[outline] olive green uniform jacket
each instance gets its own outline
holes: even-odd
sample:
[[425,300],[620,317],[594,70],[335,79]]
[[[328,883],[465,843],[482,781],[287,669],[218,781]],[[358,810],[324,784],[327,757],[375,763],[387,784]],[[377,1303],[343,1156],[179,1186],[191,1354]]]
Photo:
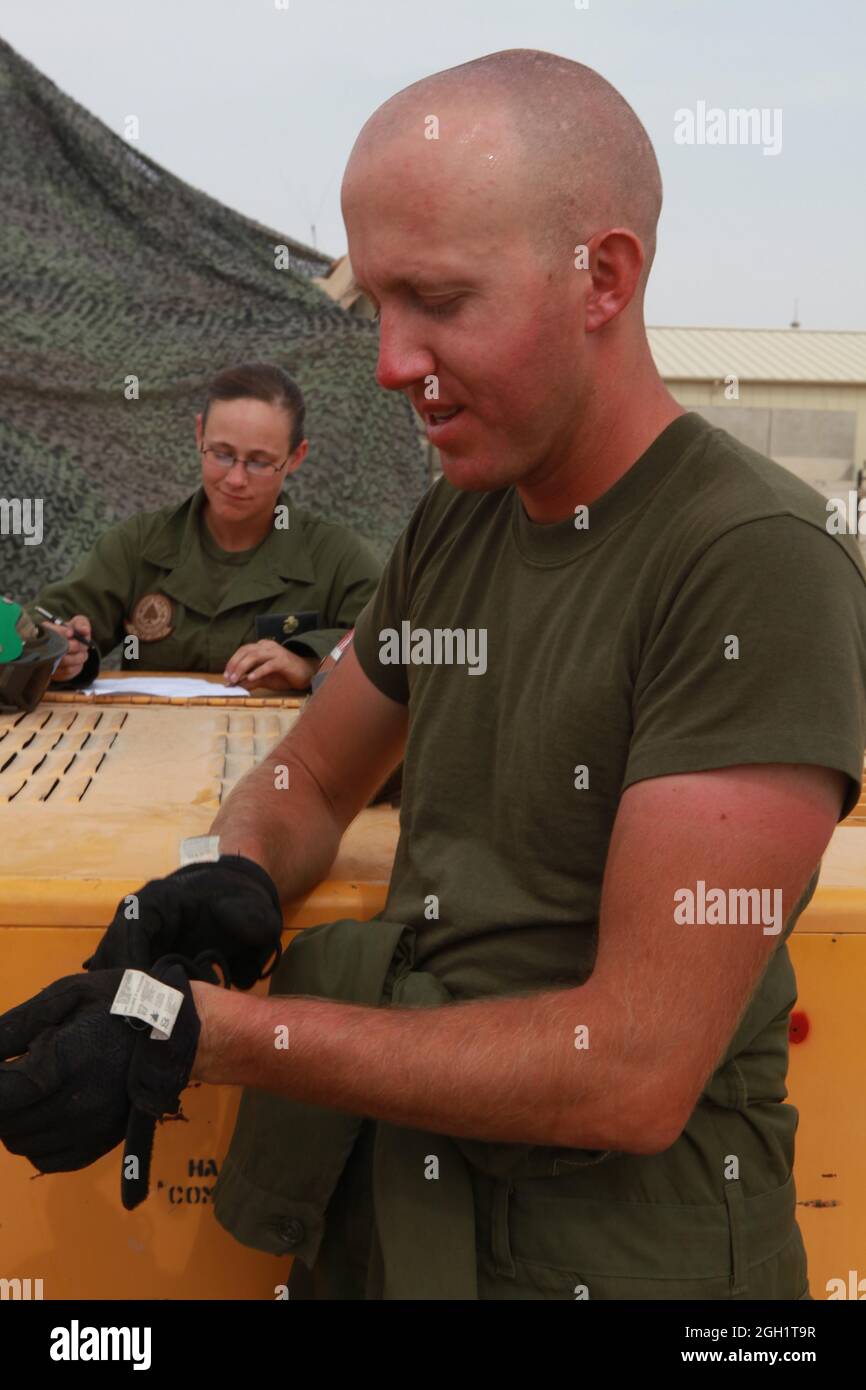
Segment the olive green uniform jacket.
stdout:
[[[221,672],[238,647],[268,636],[302,656],[323,658],[347,631],[376,588],[380,571],[378,561],[354,533],[292,505],[284,492],[277,501],[287,509],[288,526],[275,527],[247,559],[231,568],[232,558],[219,552],[209,534],[203,538],[203,488],[182,503],[134,516],[108,529],[66,580],[45,587],[34,602],[64,620],[80,613],[90,618],[95,646],[104,656],[131,634],[138,637],[138,659],[123,651],[123,669]],[[91,681],[99,662],[90,661],[71,687]]]

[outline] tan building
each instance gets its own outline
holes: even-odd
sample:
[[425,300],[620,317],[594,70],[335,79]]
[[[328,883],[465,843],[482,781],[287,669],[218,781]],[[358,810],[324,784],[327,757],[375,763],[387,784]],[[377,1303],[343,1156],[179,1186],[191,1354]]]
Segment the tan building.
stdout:
[[372,304],[356,284],[348,254],[333,262],[323,276],[313,278],[313,283],[317,285],[345,310],[365,318],[373,319],[375,314]]
[[712,329],[660,327],[647,330],[656,367],[677,400],[791,470],[829,497],[842,495],[855,486],[859,472],[866,464],[866,332],[809,331],[801,329]]

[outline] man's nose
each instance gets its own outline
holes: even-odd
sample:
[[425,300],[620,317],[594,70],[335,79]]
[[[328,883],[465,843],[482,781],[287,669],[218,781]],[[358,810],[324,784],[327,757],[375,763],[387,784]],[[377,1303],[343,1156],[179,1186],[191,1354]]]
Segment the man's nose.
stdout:
[[380,337],[376,376],[377,383],[386,390],[403,390],[432,373],[434,369],[434,361],[431,353],[419,340],[408,324],[393,317],[386,318],[384,312],[380,319]]

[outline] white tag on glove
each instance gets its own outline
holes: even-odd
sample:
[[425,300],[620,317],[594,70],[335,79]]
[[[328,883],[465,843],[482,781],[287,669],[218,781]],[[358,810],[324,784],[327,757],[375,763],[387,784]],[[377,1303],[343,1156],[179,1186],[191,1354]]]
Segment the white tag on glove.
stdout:
[[192,863],[218,862],[220,855],[219,846],[220,842],[219,836],[204,835],[206,836],[185,837],[180,843],[180,868]]
[[126,969],[110,1009],[110,1013],[130,1018],[135,1018],[152,1025],[150,1035],[152,1039],[165,1041],[170,1037],[184,999],[182,992],[136,969]]

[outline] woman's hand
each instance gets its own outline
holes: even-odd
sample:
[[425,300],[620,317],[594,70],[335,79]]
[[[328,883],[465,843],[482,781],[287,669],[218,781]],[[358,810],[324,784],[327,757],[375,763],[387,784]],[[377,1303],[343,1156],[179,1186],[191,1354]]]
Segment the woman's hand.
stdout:
[[92,635],[90,619],[83,615],[76,615],[66,624],[56,624],[46,621],[43,625],[67,638],[69,643],[67,651],[52,674],[51,678],[52,682],[63,682],[78,677],[88,658],[89,650],[86,644],[75,639],[73,631],[77,631],[90,639]]
[[225,669],[224,678],[227,685],[240,684],[249,690],[266,689],[281,691],[307,689],[320,663],[318,658],[306,658],[289,651],[273,640],[265,639],[241,646],[230,659]]

